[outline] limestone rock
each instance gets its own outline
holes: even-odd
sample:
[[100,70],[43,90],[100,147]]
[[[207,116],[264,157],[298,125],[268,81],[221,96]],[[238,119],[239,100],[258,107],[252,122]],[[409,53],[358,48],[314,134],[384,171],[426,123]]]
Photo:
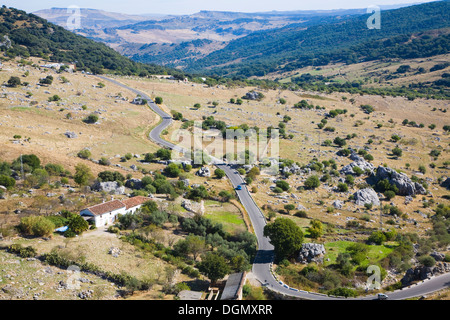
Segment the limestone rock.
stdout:
[[116,195],[125,193],[125,188],[124,186],[120,186],[118,182],[116,181],[110,182],[101,182],[97,181],[92,187],[93,190],[98,191],[104,191],[110,194],[116,194]]
[[412,182],[410,178],[404,173],[399,173],[395,170],[388,167],[379,166],[377,169],[376,178],[377,182],[378,181],[386,179],[390,182],[389,183],[396,186],[399,190],[398,194],[400,195],[409,196],[417,194],[426,194],[426,190],[421,184],[416,182]]
[[376,206],[380,205],[380,201],[376,192],[371,188],[367,188],[359,190],[354,194],[355,203],[362,206],[366,204],[372,204]]
[[320,244],[312,243],[303,243],[301,249],[297,258],[297,261],[301,263],[309,263],[311,262],[322,263],[324,255],[326,252],[324,245]]
[[201,177],[210,177],[211,175],[211,173],[209,167],[203,167],[199,169],[196,173],[196,175],[200,176]]

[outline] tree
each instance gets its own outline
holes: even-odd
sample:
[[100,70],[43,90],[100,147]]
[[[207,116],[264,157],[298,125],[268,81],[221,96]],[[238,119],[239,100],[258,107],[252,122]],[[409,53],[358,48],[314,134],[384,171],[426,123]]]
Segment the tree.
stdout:
[[342,147],[346,145],[347,143],[345,139],[338,137],[336,137],[333,141],[333,143],[340,147]]
[[163,171],[168,177],[175,178],[179,176],[181,171],[181,170],[177,164],[175,163],[170,163],[169,165],[165,167]]
[[99,118],[98,115],[94,114],[90,114],[90,115],[86,117],[83,121],[86,123],[90,124],[95,123],[97,122]]
[[163,98],[161,97],[156,97],[155,99],[155,103],[159,105],[163,103]]
[[275,253],[279,262],[285,258],[289,258],[293,256],[301,247],[303,240],[303,233],[301,229],[291,220],[287,218],[277,218],[273,223],[267,224],[264,228],[264,236],[268,237],[270,238],[270,242],[274,247]]
[[305,180],[305,187],[309,189],[314,189],[320,186],[320,181],[318,177],[319,176],[313,175],[309,177]]
[[401,157],[402,155],[402,149],[401,149],[397,147],[396,146],[393,150],[392,148],[392,153],[397,157]]
[[216,176],[218,179],[222,179],[226,174],[224,170],[222,169],[217,168],[214,172]]
[[16,87],[20,85],[21,85],[21,81],[19,77],[15,76],[11,76],[8,81],[9,82],[7,82],[10,87]]
[[170,160],[171,158],[171,151],[169,149],[161,148],[157,150],[156,155],[156,156],[162,160]]
[[289,214],[291,213],[289,212],[295,209],[295,205],[291,204],[288,204],[284,206],[284,208],[288,213]]
[[69,219],[68,226],[71,231],[78,235],[87,230],[88,230],[89,226],[88,222],[82,217],[79,215],[72,215]]
[[378,245],[382,245],[386,240],[386,237],[383,232],[379,231],[374,231],[368,239],[367,241],[370,243],[374,243]]
[[320,238],[323,234],[323,226],[322,222],[316,219],[315,219],[310,222],[310,226],[308,229],[309,235],[310,233],[311,238],[316,239]]
[[221,279],[230,273],[231,269],[224,257],[218,254],[214,253],[208,253],[202,259],[198,266],[199,271],[211,280],[212,283],[214,283],[218,280]]
[[75,166],[75,170],[74,181],[80,186],[85,186],[89,184],[90,180],[92,180],[94,177],[90,169],[87,165],[83,164],[77,164],[76,168]]

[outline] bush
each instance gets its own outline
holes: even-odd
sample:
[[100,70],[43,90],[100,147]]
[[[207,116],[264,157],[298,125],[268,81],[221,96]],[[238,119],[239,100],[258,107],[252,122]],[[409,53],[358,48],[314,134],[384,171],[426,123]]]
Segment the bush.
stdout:
[[303,210],[298,210],[294,215],[294,216],[302,218],[307,218],[308,216],[307,217],[307,212]]
[[163,103],[163,98],[161,97],[155,97],[155,103],[160,105],[161,104]]
[[92,124],[97,122],[99,118],[98,115],[94,114],[91,114],[88,116],[83,120],[85,123]]
[[79,152],[78,152],[77,156],[83,159],[89,159],[91,157],[91,153],[88,149],[84,149]]
[[380,231],[374,231],[368,239],[367,241],[370,243],[374,243],[378,245],[382,245],[386,240],[386,237],[384,233]]
[[37,236],[45,237],[51,235],[55,229],[55,225],[49,220],[44,217],[40,216],[29,216],[21,219],[19,226],[19,230],[26,235]]
[[284,191],[288,191],[290,187],[289,183],[283,180],[278,180],[276,183],[276,187],[280,188]]
[[8,86],[12,87],[16,87],[20,85],[21,85],[21,81],[19,77],[15,76],[11,76],[7,82],[8,84]]
[[436,260],[432,257],[427,255],[425,256],[421,256],[419,259],[419,261],[423,266],[428,267],[432,267],[436,264]]
[[337,187],[340,192],[347,192],[348,190],[348,185],[345,183],[339,183]]
[[319,176],[314,175],[309,177],[308,177],[305,182],[305,187],[309,189],[314,189],[320,186],[320,181],[318,177]]
[[357,292],[353,289],[348,288],[344,288],[340,287],[342,288],[338,288],[328,291],[328,295],[338,296],[343,297],[355,297],[357,296]]
[[38,254],[37,253],[36,249],[31,246],[25,247],[24,247],[20,244],[11,244],[7,249],[8,252],[16,254],[23,258],[29,258],[34,257]]

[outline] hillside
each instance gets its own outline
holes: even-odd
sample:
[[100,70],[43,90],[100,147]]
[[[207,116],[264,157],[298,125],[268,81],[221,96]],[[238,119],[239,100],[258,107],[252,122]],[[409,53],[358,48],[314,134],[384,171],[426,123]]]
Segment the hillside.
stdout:
[[[353,15],[359,15],[365,13],[364,9],[311,11],[273,12],[246,13],[236,12],[203,11],[190,15],[158,17],[149,18],[145,17],[144,21],[125,24],[125,17],[119,21],[121,15],[114,13],[108,13],[87,9],[82,9],[81,28],[75,31],[76,33],[97,41],[105,43],[119,52],[137,61],[146,63],[169,64],[174,67],[186,67],[186,61],[200,59],[215,51],[222,49],[232,40],[241,38],[256,32],[277,29],[295,23],[305,26],[323,23],[325,21],[334,21]],[[64,27],[68,14],[60,9],[50,9],[34,13]],[[117,16],[117,20],[110,20]],[[92,17],[98,17],[94,21]],[[114,27],[110,24],[118,24]]]
[[162,67],[155,65],[146,65],[135,62],[121,55],[112,49],[105,45],[75,34],[51,23],[33,14],[28,14],[23,11],[3,6],[0,10],[0,37],[3,39],[6,35],[11,41],[11,46],[1,46],[0,50],[6,53],[6,56],[10,58],[18,56],[27,57],[31,56],[44,58],[52,62],[58,62],[75,63],[78,70],[82,70],[89,71],[93,73],[102,73],[106,70],[119,74],[134,74],[138,75],[157,74],[162,74],[166,73],[179,75],[181,72]]
[[187,71],[198,71],[224,75],[259,76],[282,70],[286,71],[310,65],[319,66],[334,62],[354,63],[363,59],[372,60],[388,57],[410,58],[430,55],[447,53],[449,49],[448,37],[438,34],[429,36],[428,42],[433,42],[430,46],[431,50],[422,50],[416,41],[412,43],[413,35],[422,32],[450,27],[450,3],[446,1],[440,1],[382,12],[382,26],[380,30],[368,29],[366,25],[369,14],[346,18],[339,22],[333,21],[312,26],[306,29],[302,24],[292,24],[285,27],[267,32],[257,32],[243,38],[234,40],[221,50],[216,51],[201,59],[188,62]]

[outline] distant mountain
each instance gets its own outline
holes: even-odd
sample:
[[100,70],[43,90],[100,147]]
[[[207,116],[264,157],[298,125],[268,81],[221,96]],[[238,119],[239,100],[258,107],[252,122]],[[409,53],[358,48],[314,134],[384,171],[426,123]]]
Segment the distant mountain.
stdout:
[[[276,29],[295,23],[299,23],[305,26],[322,23],[331,19],[339,19],[353,15],[359,15],[365,13],[366,9],[313,11],[277,12],[246,13],[238,12],[210,11],[201,11],[192,15],[164,16],[151,17],[147,16],[130,16],[90,9],[81,9],[81,28],[74,31],[78,34],[99,42],[105,43],[120,53],[132,58],[136,61],[182,67],[186,66],[185,60],[194,60],[202,58],[213,52],[223,48],[231,41],[260,31]],[[43,10],[35,13],[54,23],[66,27],[66,22],[69,15],[66,9],[53,8],[48,10]],[[130,18],[136,20],[130,22]]]
[[[450,1],[439,1],[392,10],[382,11],[381,16],[381,29],[369,29],[366,24],[370,14],[345,17],[331,17],[305,27],[305,23],[294,23],[281,28],[253,33],[245,37],[231,41],[223,48],[215,51],[200,59],[185,61],[185,70],[192,72],[201,72],[220,75],[263,76],[268,73],[287,71],[306,66],[319,66],[334,62],[354,63],[363,60],[371,60],[389,57],[411,58],[449,52],[449,43],[446,28],[450,28]],[[442,30],[429,34],[421,39],[420,33],[432,30]]]
[[0,8],[0,39],[4,39],[5,36],[11,40],[11,46],[0,45],[0,51],[4,52],[5,56],[12,58],[18,56],[26,57],[34,56],[43,58],[53,62],[62,62],[75,63],[78,70],[84,70],[95,73],[109,72],[126,75],[169,74],[175,75],[181,78],[184,74],[180,71],[159,66],[139,63],[121,55],[111,48],[105,45],[75,34],[59,26],[53,24],[33,14],[28,14],[24,11],[13,8],[8,8],[4,6]]
[[[155,19],[155,16],[147,15],[149,16],[139,15],[132,15],[110,12],[94,9],[81,8],[80,13],[81,21],[83,29],[94,29],[113,28],[131,24],[151,19]],[[66,8],[53,8],[36,11],[34,14],[55,24],[60,26],[65,27],[69,18],[73,13]]]

